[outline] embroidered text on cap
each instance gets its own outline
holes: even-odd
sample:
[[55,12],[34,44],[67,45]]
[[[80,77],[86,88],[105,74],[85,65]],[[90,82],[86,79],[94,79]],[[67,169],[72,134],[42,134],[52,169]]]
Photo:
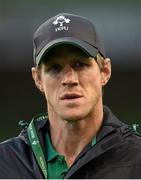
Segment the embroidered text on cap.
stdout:
[[61,16],[57,17],[55,21],[53,21],[54,26],[55,25],[58,25],[59,23],[59,27],[55,28],[56,33],[57,31],[68,30],[68,26],[63,26],[64,23],[68,24],[69,22],[70,24],[70,19],[66,18],[64,17],[66,16]]

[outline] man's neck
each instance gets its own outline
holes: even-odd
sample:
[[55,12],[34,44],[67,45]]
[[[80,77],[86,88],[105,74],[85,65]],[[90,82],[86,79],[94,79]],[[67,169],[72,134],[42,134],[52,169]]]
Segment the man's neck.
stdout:
[[54,119],[54,117],[49,117],[50,121],[50,130],[52,143],[54,147],[59,154],[64,155],[68,166],[71,166],[78,154],[83,150],[86,145],[92,141],[92,140],[96,135],[100,128],[102,124],[103,116],[103,109],[101,113],[99,113],[96,117],[96,115],[92,118],[93,117],[88,117],[88,118],[77,121],[67,121],[60,119]]

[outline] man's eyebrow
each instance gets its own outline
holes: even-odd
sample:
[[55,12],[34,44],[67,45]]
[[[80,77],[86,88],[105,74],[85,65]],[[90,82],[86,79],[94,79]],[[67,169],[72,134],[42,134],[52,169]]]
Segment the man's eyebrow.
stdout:
[[43,62],[44,63],[46,64],[50,64],[54,62],[55,60],[53,59],[57,57],[53,55],[54,56],[48,56],[44,57]]

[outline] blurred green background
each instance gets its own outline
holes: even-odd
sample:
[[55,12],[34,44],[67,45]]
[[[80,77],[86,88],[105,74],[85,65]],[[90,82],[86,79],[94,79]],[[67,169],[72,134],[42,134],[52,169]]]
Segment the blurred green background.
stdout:
[[37,27],[48,18],[61,12],[73,13],[84,16],[91,20],[96,25],[99,32],[103,39],[107,56],[112,59],[112,77],[108,85],[105,89],[104,99],[104,103],[112,109],[119,119],[129,124],[134,124],[138,132],[141,132],[141,53],[141,0],[85,0],[23,0],[25,1],[17,0],[0,0],[0,83],[0,142],[10,137],[16,136],[19,132],[18,121],[23,119],[30,121],[33,116],[39,113],[46,111],[46,103],[44,98],[36,88],[31,77],[31,67],[33,66],[32,49],[32,36]]

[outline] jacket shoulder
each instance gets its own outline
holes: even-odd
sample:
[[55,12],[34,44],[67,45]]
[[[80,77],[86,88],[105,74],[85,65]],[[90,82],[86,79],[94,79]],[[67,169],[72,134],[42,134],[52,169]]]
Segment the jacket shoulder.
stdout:
[[0,144],[0,179],[22,179],[20,178],[27,179],[32,179],[37,178],[41,179],[42,177],[42,176],[39,169],[33,154],[29,145],[24,141],[23,141],[21,137],[13,137],[15,138],[11,138],[1,143]]
[[[9,153],[9,154],[11,153],[12,155],[12,152],[17,152],[21,153],[19,152],[24,151],[25,147],[24,149],[25,145],[27,148],[27,143],[21,138],[23,137],[18,136],[16,137],[14,137],[4,141],[0,143],[0,154],[4,154],[2,155]],[[1,160],[1,156],[0,158]]]

